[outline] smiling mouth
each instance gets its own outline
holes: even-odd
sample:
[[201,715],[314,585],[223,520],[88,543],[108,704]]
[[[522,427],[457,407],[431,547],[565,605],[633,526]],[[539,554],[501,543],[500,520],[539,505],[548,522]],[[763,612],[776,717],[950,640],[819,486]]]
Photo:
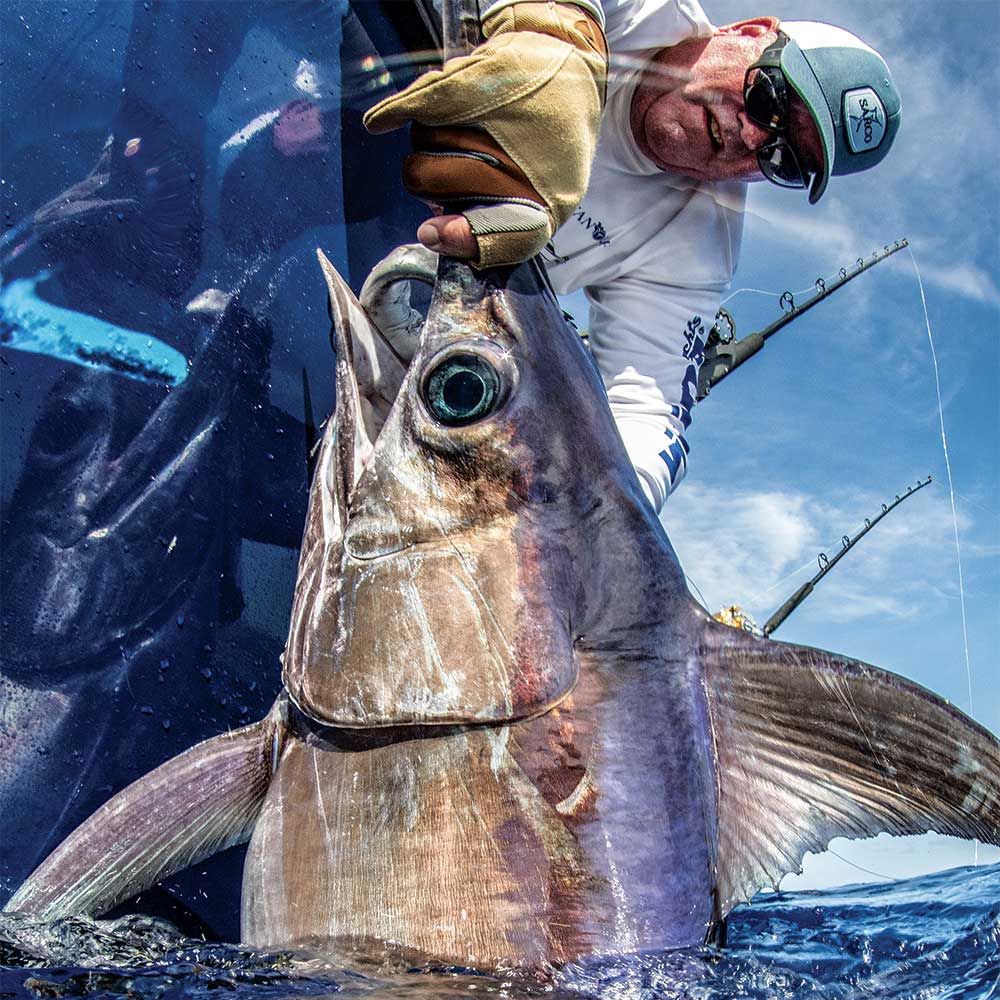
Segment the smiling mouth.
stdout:
[[705,108],[706,126],[710,143],[715,152],[720,152],[723,148],[723,139],[720,126],[716,118],[707,107]]

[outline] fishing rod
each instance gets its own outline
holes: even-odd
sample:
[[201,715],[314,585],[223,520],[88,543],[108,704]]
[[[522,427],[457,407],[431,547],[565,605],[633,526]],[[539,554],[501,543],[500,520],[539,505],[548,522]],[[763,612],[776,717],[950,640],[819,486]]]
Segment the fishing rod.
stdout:
[[880,513],[873,519],[865,518],[864,527],[852,537],[845,535],[841,539],[842,548],[831,560],[824,551],[818,554],[819,570],[813,577],[794,592],[768,620],[762,628],[763,636],[770,636],[811,593],[820,580],[870,531],[888,514],[905,500],[932,482],[930,474],[925,481],[920,481],[914,486],[908,486],[905,493],[897,495],[891,504],[882,504]]
[[720,309],[715,324],[709,334],[698,380],[698,402],[707,397],[714,386],[760,350],[768,339],[789,323],[862,273],[909,245],[905,238],[884,247],[882,252],[876,251],[868,258],[858,258],[853,269],[840,268],[838,277],[829,284],[822,277],[815,280],[816,294],[799,305],[795,304],[793,292],[786,291],[780,296],[779,305],[784,311],[783,315],[763,329],[737,340],[734,320],[728,310]]

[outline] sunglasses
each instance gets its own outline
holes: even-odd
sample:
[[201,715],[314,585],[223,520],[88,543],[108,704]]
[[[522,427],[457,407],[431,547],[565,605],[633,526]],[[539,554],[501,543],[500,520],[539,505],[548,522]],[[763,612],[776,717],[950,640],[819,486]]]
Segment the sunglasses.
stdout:
[[780,66],[781,51],[790,38],[779,30],[777,43],[766,50],[758,61],[746,71],[744,85],[744,105],[747,116],[756,125],[774,134],[775,138],[759,146],[756,151],[760,169],[768,180],[783,187],[806,188],[812,172],[804,170],[800,160],[788,137],[789,121],[789,99],[788,86]]

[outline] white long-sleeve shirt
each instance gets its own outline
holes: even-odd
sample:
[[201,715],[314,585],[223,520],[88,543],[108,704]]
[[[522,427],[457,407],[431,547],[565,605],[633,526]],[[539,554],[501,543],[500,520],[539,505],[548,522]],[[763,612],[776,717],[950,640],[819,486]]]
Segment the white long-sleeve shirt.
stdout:
[[630,128],[630,105],[644,62],[658,49],[712,33],[712,26],[696,0],[604,0],[602,7],[611,55],[608,97],[588,190],[578,209],[558,231],[545,258],[552,284],[560,294],[583,288],[590,303],[589,332],[591,348],[602,373],[619,430],[649,498],[657,511],[686,472],[688,447],[683,434],[690,423],[705,340],[737,264],[746,191],[744,182],[700,182],[658,168],[639,151]]

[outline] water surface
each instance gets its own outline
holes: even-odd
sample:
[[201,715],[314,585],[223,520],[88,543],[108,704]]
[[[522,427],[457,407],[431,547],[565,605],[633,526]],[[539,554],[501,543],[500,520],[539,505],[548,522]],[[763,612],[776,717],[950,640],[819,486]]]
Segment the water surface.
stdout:
[[551,985],[516,976],[411,963],[393,953],[326,957],[291,952],[269,953],[184,938],[167,922],[135,915],[105,922],[75,919],[39,924],[14,915],[0,915],[0,998],[6,998],[103,997],[265,1000],[304,996],[437,998],[465,996],[581,998],[608,1000],[850,1000],[854,998],[980,1000],[1000,995],[1000,865],[962,868],[894,883],[759,895],[753,906],[741,908],[731,916],[728,947],[588,959],[558,971]]

